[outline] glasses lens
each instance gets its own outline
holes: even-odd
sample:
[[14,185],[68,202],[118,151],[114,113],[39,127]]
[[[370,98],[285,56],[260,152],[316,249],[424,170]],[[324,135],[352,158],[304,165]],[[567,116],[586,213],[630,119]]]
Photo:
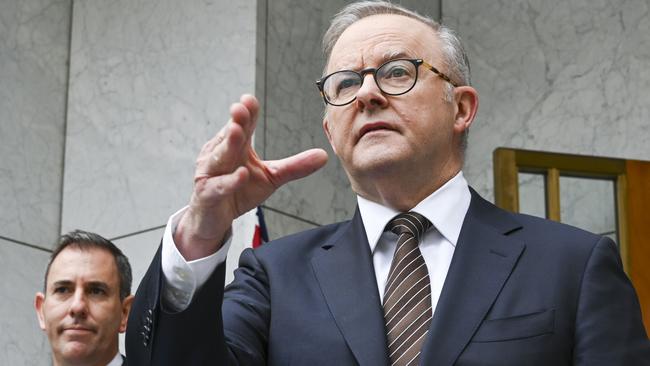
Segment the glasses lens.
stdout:
[[345,104],[355,98],[356,94],[360,87],[362,81],[360,77],[357,73],[349,71],[341,71],[332,74],[324,80],[323,88],[323,92],[327,100],[334,105],[338,105]]
[[417,68],[415,64],[409,60],[393,60],[381,66],[376,73],[376,78],[378,85],[383,92],[387,94],[397,95],[405,93],[413,87],[417,78]]

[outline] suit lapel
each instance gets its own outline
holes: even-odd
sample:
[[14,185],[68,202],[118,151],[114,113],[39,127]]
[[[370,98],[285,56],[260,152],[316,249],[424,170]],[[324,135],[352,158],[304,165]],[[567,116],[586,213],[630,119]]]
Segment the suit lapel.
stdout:
[[388,360],[383,312],[379,298],[370,251],[362,221],[358,209],[352,220],[340,230],[339,235],[335,235],[332,241],[323,246],[321,251],[312,258],[312,264],[316,277],[329,308],[341,332],[357,361],[361,365],[387,365]]
[[482,321],[508,278],[524,248],[524,244],[505,235],[520,227],[510,215],[485,201],[472,190],[472,200],[461,231],[450,267],[432,322],[428,337],[423,347],[421,365],[452,365],[466,346]]

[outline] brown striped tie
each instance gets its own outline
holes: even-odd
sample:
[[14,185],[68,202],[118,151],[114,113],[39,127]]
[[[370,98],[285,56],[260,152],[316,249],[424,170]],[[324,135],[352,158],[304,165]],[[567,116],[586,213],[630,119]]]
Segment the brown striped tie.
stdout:
[[409,212],[398,215],[389,222],[386,228],[399,236],[394,256],[392,261],[384,294],[383,303],[390,360],[392,365],[418,365],[421,349],[429,327],[432,316],[430,282],[427,267],[419,249],[418,244],[422,236],[432,224],[422,215],[413,212]]

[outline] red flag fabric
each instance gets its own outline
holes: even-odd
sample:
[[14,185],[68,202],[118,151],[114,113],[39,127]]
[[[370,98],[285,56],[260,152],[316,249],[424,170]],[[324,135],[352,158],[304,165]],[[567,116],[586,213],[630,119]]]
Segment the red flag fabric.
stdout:
[[264,218],[263,212],[260,206],[258,206],[256,212],[257,218],[257,222],[255,226],[254,237],[253,235],[252,246],[253,248],[257,248],[264,243],[269,241],[268,234]]

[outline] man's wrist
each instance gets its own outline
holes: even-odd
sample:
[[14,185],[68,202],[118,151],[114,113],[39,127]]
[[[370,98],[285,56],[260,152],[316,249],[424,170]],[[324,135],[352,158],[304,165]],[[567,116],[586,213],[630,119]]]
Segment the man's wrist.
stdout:
[[232,222],[222,221],[217,218],[213,220],[206,219],[206,215],[202,214],[198,214],[190,206],[183,214],[179,221],[177,226],[173,232],[173,238],[177,248],[183,257],[188,261],[190,261],[209,256],[219,250],[231,235],[232,231]]

